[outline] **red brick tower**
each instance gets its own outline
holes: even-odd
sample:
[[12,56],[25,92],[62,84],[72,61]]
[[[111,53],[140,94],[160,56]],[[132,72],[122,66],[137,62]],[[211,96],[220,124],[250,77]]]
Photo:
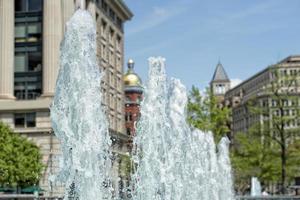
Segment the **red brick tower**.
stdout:
[[127,135],[132,136],[136,135],[135,134],[135,124],[139,118],[140,116],[140,102],[142,101],[143,95],[142,97],[143,93],[142,83],[140,78],[134,71],[134,61],[131,59],[129,59],[128,64],[128,69],[125,75],[124,76],[124,81],[125,103],[125,126]]

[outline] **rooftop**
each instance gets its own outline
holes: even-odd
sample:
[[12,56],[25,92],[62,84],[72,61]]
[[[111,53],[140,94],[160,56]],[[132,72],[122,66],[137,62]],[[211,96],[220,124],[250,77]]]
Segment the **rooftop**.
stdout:
[[288,57],[279,62],[278,64],[289,63],[300,63],[300,55],[292,55]]
[[128,64],[128,69],[126,73],[123,78],[124,84],[125,85],[125,89],[132,88],[141,88],[142,86],[142,82],[140,78],[134,71],[134,61],[131,59],[129,59]]
[[123,0],[113,0],[116,5],[119,6],[119,7],[125,15],[127,18],[127,20],[129,20],[133,17],[133,13],[131,11],[128,7]]
[[213,77],[211,82],[220,81],[230,81],[226,72],[224,68],[220,62],[219,62],[216,67]]

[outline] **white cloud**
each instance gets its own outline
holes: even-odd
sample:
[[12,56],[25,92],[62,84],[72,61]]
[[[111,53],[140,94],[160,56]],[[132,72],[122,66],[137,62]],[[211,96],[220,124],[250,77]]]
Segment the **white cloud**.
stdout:
[[153,14],[158,17],[160,16],[163,17],[169,15],[167,10],[165,8],[161,7],[154,7],[153,10]]
[[150,13],[141,20],[141,22],[132,27],[127,31],[126,35],[129,36],[148,30],[164,23],[174,17],[182,13],[187,10],[187,8],[182,6],[180,7],[173,4],[165,7],[153,7]]
[[233,79],[230,80],[231,84],[231,88],[233,88],[242,82],[242,80],[237,78]]

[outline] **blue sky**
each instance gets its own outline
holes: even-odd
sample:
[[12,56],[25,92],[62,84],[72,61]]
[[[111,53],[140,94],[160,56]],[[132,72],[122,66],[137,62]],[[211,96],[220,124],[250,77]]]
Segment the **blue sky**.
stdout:
[[133,19],[125,24],[125,59],[132,58],[136,61],[135,69],[145,83],[148,71],[148,57],[161,55],[166,58],[167,72],[169,76],[179,78],[189,89],[193,84],[202,89],[206,87],[210,81],[219,58],[230,78],[236,82],[244,80],[262,69],[292,54],[300,54],[300,0],[228,0],[224,1],[210,0],[124,0],[135,15]]

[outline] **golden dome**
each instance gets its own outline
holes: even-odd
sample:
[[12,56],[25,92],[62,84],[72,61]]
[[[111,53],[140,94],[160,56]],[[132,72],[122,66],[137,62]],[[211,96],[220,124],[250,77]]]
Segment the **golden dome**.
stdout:
[[140,78],[136,73],[135,74],[133,69],[134,65],[134,61],[131,59],[129,59],[128,64],[128,70],[126,74],[124,75],[123,79],[125,86],[141,86],[142,83]]
[[133,73],[129,73],[131,72],[125,74],[123,79],[124,81],[125,86],[141,86],[141,81],[137,74]]

